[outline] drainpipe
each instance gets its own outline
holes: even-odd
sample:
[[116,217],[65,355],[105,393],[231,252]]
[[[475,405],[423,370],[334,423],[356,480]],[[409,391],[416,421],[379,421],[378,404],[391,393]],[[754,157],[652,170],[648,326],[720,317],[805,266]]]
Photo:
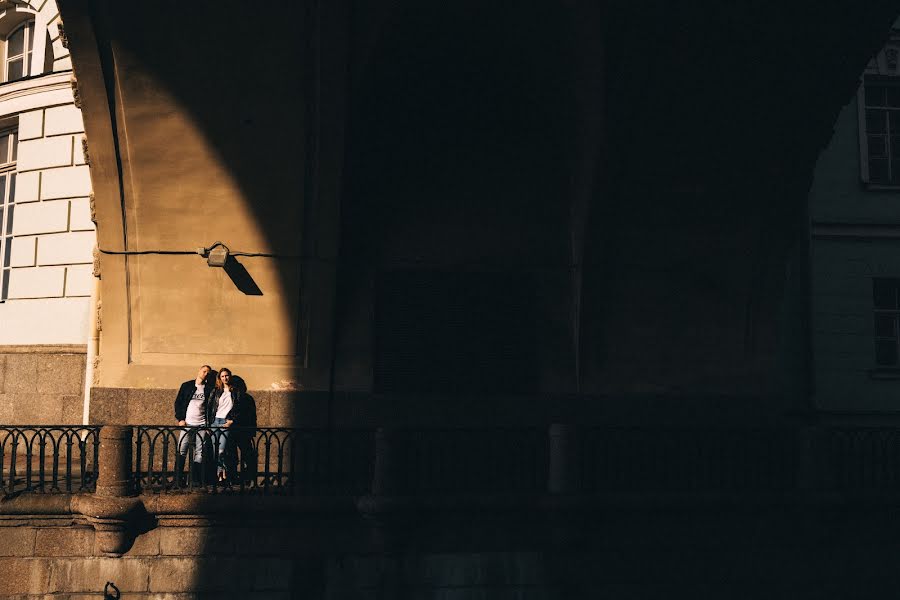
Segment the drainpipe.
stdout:
[[100,290],[99,263],[95,255],[95,265],[90,299],[89,320],[89,335],[87,349],[83,396],[83,425],[89,425],[91,390],[94,378],[95,362],[98,352],[100,332],[99,322]]

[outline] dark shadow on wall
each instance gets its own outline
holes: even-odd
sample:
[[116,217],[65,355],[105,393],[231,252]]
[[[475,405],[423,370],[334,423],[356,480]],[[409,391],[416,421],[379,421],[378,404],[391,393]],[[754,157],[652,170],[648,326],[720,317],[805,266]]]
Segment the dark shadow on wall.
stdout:
[[[579,3],[353,2],[350,22],[328,25],[349,31],[349,64],[330,63],[328,42],[316,24],[322,4],[281,3],[271,12],[234,2],[179,4],[176,16],[154,4],[95,1],[70,4],[91,6],[102,40],[131,54],[193,119],[240,188],[259,225],[278,252],[297,253],[300,224],[283,217],[327,178],[344,185],[334,357],[311,357],[331,370],[327,393],[380,390],[414,396],[418,416],[435,409],[415,392],[484,393],[474,405],[490,405],[500,394],[524,394],[525,400],[495,406],[492,424],[503,424],[554,394],[610,393],[624,406],[638,393],[689,396],[718,391],[727,400],[740,389],[766,394],[778,339],[776,324],[786,254],[799,235],[806,184],[838,109],[850,96],[867,57],[881,44],[890,17],[888,2],[845,12],[809,2],[788,3],[774,16],[748,4],[702,2],[671,9],[664,3],[609,3],[595,30],[605,40],[600,80],[583,78],[585,38],[578,35]],[[591,574],[610,565],[574,551],[574,541],[562,538],[562,551],[523,514],[511,514],[468,525],[452,519],[427,522],[430,537],[409,546],[293,547],[306,527],[333,528],[352,540],[386,533],[354,512],[342,521],[287,521],[287,547],[258,545],[254,551],[284,567],[296,588],[321,595],[343,577],[371,582],[346,594],[398,598],[412,595],[409,573],[427,576],[429,556],[444,556],[447,572],[491,552],[512,558],[483,563],[501,571],[490,585],[547,585],[547,597],[588,589]],[[634,549],[622,567],[637,581],[649,571],[661,580],[680,569],[656,570],[661,546],[668,558],[685,556],[693,529]],[[712,565],[740,563],[748,520],[743,514],[724,518],[734,536],[708,556],[724,562],[684,562],[703,584]],[[350,108],[345,121],[316,122],[329,80],[348,78]],[[583,129],[586,115],[597,109],[584,99],[584,85],[600,85],[604,126],[598,141]],[[315,149],[346,128],[347,163],[316,164]],[[261,541],[237,519],[221,521],[215,536],[231,537],[233,547]],[[577,194],[588,198],[583,249],[573,249],[573,199]],[[667,531],[672,522],[656,513],[654,524],[639,523],[618,532],[622,540]],[[551,571],[542,582],[523,582],[501,570],[520,559],[533,572]],[[771,537],[760,536],[748,554],[765,561],[769,542],[792,521],[779,513]],[[199,585],[220,581],[222,572],[210,567],[197,573]],[[263,559],[242,563],[248,581],[266,567]],[[610,534],[600,526],[585,531],[594,542]],[[221,537],[210,538],[200,553],[214,554]],[[376,426],[384,404],[364,414]],[[283,265],[281,281],[292,282],[294,266]],[[716,522],[696,517],[714,538]],[[605,146],[604,161],[583,148]],[[630,591],[610,583],[610,595]],[[785,402],[766,407],[783,413]]]
[[251,275],[244,266],[232,256],[228,256],[224,268],[226,273],[234,284],[236,288],[246,295],[260,296],[264,294]]
[[[706,1],[675,10],[658,1],[639,6],[613,1],[598,13],[546,0],[521,5],[360,0],[332,13],[315,3],[293,3],[278,9],[283,35],[261,35],[250,54],[223,31],[270,31],[272,15],[233,3],[179,5],[179,18],[142,4],[84,0],[70,8],[86,7],[95,22],[109,90],[116,90],[111,48],[141,67],[200,129],[237,185],[275,253],[306,253],[302,239],[327,226],[341,239],[334,324],[310,329],[332,338],[333,356],[296,357],[322,371],[316,391],[369,393],[396,372],[389,350],[405,327],[410,340],[436,338],[418,356],[424,382],[387,385],[395,393],[445,385],[447,362],[474,386],[493,384],[491,392],[550,394],[776,396],[786,257],[802,238],[805,192],[817,153],[827,141],[836,110],[848,99],[867,57],[881,43],[891,14],[887,1],[860,15],[852,36],[846,33],[847,15],[796,1],[779,20],[742,4],[725,9]],[[454,330],[441,316],[452,304],[446,294],[433,294],[417,324],[405,323],[399,294],[382,293],[399,273],[419,272],[423,299],[431,277],[439,287],[457,279],[457,289],[476,292],[479,279],[531,278],[514,293],[529,308],[518,313],[508,289],[473,293],[456,310],[471,321]],[[340,220],[322,224],[301,205],[337,180],[342,186],[327,202],[340,203]],[[298,307],[295,259],[277,263],[287,305]],[[334,89],[346,89],[347,112],[321,120]],[[333,136],[346,141],[346,159],[322,162]],[[233,262],[229,272],[243,293],[257,296],[257,288]],[[333,30],[348,36],[346,63],[334,59]],[[491,381],[489,371],[528,373]],[[508,305],[507,323],[488,314]],[[303,293],[328,296],[310,280]],[[600,127],[585,125],[599,111]],[[293,331],[300,349],[306,331]],[[588,199],[577,212],[575,197]],[[797,106],[794,98],[817,98]],[[325,22],[336,14],[346,22]],[[603,55],[594,61],[587,47]]]

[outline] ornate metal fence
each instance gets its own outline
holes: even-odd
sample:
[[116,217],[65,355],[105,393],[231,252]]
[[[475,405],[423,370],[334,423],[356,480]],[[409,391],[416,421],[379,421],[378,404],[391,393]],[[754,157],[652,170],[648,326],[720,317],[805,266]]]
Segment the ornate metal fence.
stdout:
[[823,440],[823,447],[820,454],[824,461],[823,470],[827,478],[824,483],[830,488],[845,492],[873,492],[900,491],[900,427],[851,427],[844,426],[831,428]]
[[789,490],[797,484],[797,428],[677,427],[599,427],[584,429],[581,438],[582,487],[585,491],[662,492],[729,492],[750,491],[771,492]]
[[534,493],[546,490],[548,471],[548,447],[547,430],[543,428],[453,428],[449,429],[413,429],[396,431],[392,436],[397,455],[397,492],[404,494],[480,493]]
[[[381,431],[268,428],[188,428],[173,426],[137,426],[132,432],[133,488],[142,493],[164,493],[203,490],[209,493],[359,496],[369,494],[430,495],[452,494],[631,493],[687,492],[740,493],[830,490],[851,493],[900,492],[900,427],[848,424],[819,424],[806,426],[728,427],[603,427],[523,428],[394,429]],[[0,494],[94,491],[98,474],[100,426],[0,426]]]
[[135,431],[134,446],[134,485],[137,490],[147,492],[170,492],[203,489],[212,493],[313,494],[363,494],[368,487],[371,479],[371,459],[372,433],[358,430],[331,432],[323,430],[276,428],[226,428],[159,426],[138,426]]
[[93,491],[97,476],[100,426],[51,426],[0,426],[0,489],[7,494],[21,492],[44,493],[64,492],[68,493]]

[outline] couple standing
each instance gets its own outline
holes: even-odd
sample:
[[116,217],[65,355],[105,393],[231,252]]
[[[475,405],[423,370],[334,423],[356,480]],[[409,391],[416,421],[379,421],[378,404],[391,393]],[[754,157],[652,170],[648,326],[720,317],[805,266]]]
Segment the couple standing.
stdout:
[[247,405],[249,399],[242,385],[233,385],[231,369],[223,368],[216,372],[208,365],[204,365],[199,369],[195,380],[182,383],[174,403],[175,418],[179,427],[188,427],[180,433],[175,468],[180,478],[189,449],[193,446],[193,461],[191,467],[192,481],[202,481],[204,448],[207,444],[207,436],[212,435],[211,446],[216,451],[217,463],[217,481],[222,482],[235,474],[236,461],[232,460],[234,442],[244,447],[236,438],[229,443],[230,433],[228,428],[254,424],[249,423],[250,411]]

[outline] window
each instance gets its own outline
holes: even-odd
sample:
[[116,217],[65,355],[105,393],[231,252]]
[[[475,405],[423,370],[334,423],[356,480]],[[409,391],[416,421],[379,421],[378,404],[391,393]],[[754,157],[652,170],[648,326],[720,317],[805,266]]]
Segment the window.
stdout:
[[888,43],[870,60],[864,72],[862,83],[858,91],[860,164],[862,181],[874,187],[900,187],[900,29],[892,29]]
[[5,81],[13,81],[30,75],[34,37],[34,21],[27,21],[11,32],[7,38],[6,45],[6,58]]
[[900,185],[900,81],[865,79],[863,95],[864,107],[865,138],[867,157],[868,182],[875,184]]
[[16,177],[15,167],[17,134],[16,130],[6,130],[0,132],[0,302],[7,301],[11,266],[11,249]]
[[898,366],[898,344],[900,340],[898,325],[900,318],[900,279],[874,278],[873,283],[875,357],[876,365],[880,367],[893,367]]

